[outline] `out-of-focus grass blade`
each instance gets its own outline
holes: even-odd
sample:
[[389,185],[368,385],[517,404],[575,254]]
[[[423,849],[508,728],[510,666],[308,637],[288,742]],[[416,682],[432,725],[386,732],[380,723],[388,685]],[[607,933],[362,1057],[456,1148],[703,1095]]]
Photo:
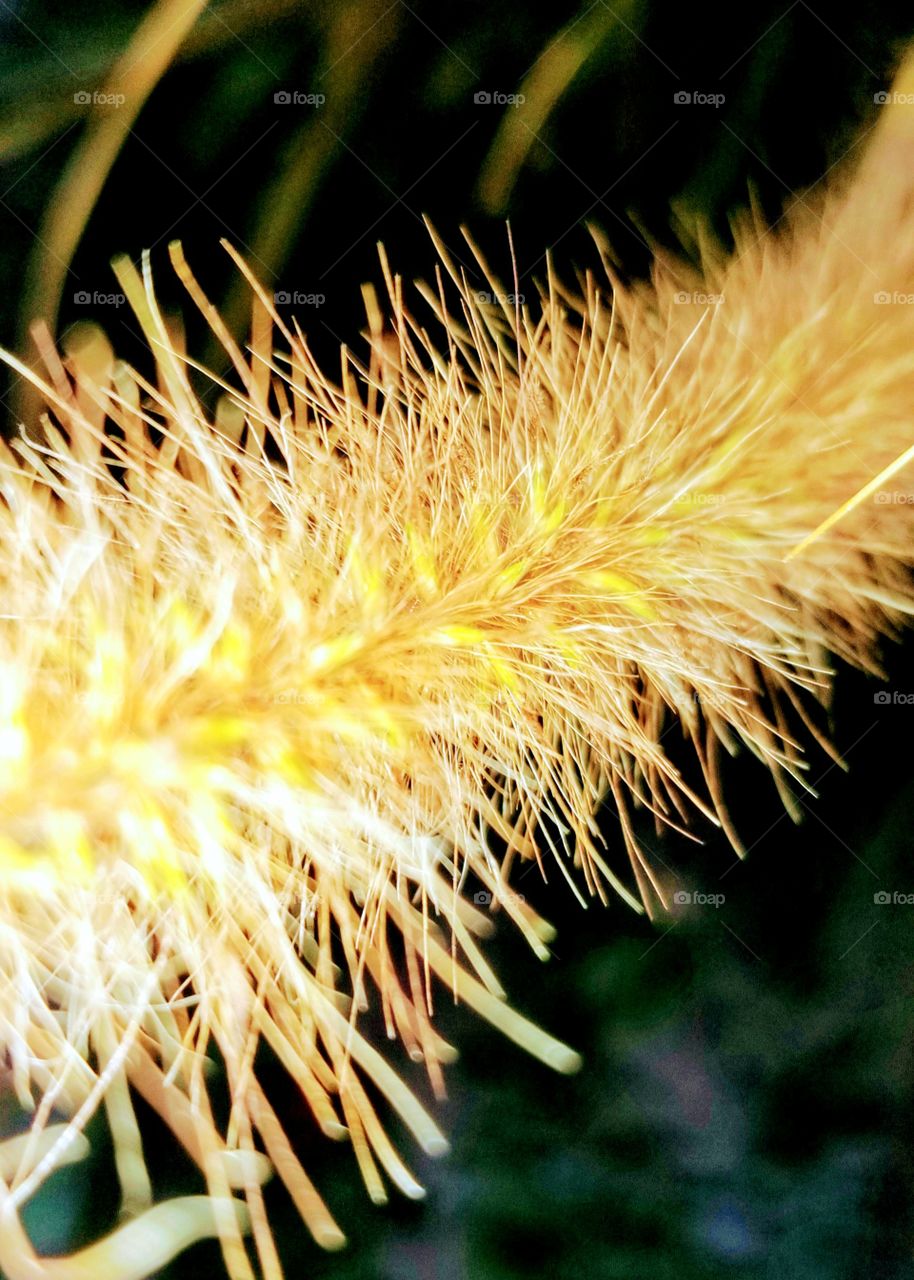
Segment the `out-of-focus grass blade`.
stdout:
[[635,36],[642,23],[642,6],[640,0],[623,0],[611,10],[600,4],[588,8],[584,15],[566,25],[539,56],[521,82],[518,91],[525,100],[506,109],[480,175],[477,190],[481,203],[490,213],[500,214],[505,211],[521,170],[546,121],[586,64],[610,41]]

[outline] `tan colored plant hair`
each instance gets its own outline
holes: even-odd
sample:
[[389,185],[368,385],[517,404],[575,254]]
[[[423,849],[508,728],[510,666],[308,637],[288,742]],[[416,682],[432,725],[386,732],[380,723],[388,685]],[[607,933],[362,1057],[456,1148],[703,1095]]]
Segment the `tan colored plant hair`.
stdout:
[[[387,304],[367,292],[371,357],[364,365],[344,350],[338,381],[327,377],[257,283],[250,349],[237,348],[174,245],[172,263],[225,348],[230,374],[208,376],[216,407],[157,307],[149,266],[116,265],[155,362],[152,380],[117,360],[100,331],[83,329],[62,361],[47,342],[42,436],[23,431],[0,458],[0,972],[0,1034],[11,1089],[34,1116],[31,1134],[0,1161],[0,1266],[9,1277],[143,1277],[195,1237],[218,1233],[231,1277],[254,1275],[242,1234],[250,1229],[262,1274],[281,1275],[261,1185],[275,1171],[319,1244],[335,1248],[343,1239],[260,1082],[258,1046],[270,1046],[328,1137],[348,1136],[372,1198],[385,1199],[385,1177],[413,1197],[422,1191],[393,1148],[364,1084],[370,1081],[432,1154],[447,1146],[431,1116],[359,1028],[358,1013],[372,1000],[439,1094],[450,1050],[432,1026],[435,981],[553,1068],[574,1070],[578,1056],[513,1012],[478,943],[491,927],[472,890],[504,910],[545,960],[551,931],[509,887],[517,860],[557,866],[577,891],[662,907],[672,886],[636,841],[634,806],[681,830],[695,808],[739,840],[719,792],[717,750],[745,745],[771,770],[788,806],[805,764],[792,727],[829,695],[832,657],[877,671],[879,642],[911,611],[912,509],[888,486],[913,452],[914,244],[910,124],[895,103],[886,110],[855,175],[798,203],[774,234],[747,218],[728,259],[706,250],[700,271],[659,258],[651,288],[586,277],[573,292],[549,275],[538,306],[485,303],[445,251],[421,322],[383,258]],[[129,1225],[71,1259],[37,1259],[17,1213],[59,1161],[77,1153],[81,1128],[100,1105],[106,1108]],[[200,1167],[208,1196],[155,1207],[132,1096],[152,1105]],[[703,796],[688,787],[661,740],[675,721],[693,744],[707,785]],[[630,884],[607,854],[596,811],[611,798],[634,872]],[[226,1131],[214,1123],[207,1086],[214,1053],[225,1066],[232,1109]]]

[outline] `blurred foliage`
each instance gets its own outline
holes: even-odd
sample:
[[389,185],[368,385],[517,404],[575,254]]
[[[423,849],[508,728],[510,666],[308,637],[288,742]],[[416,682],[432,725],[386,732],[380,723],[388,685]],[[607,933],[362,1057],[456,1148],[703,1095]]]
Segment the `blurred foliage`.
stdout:
[[[154,10],[145,2],[4,0],[0,7],[0,97],[2,342],[27,350],[28,323],[58,310],[60,334],[87,314],[76,294],[111,294],[110,256],[150,248],[161,292],[172,307],[182,299],[164,260],[167,241],[179,235],[206,288],[242,334],[247,304],[217,240],[224,235],[240,248],[268,288],[324,295],[324,305],[299,318],[327,360],[361,328],[359,284],[378,277],[375,241],[382,238],[403,276],[430,275],[434,253],[420,219],[427,214],[461,263],[460,224],[466,222],[498,271],[511,273],[504,219],[511,219],[519,287],[530,292],[549,246],[566,269],[594,260],[585,224],[601,227],[628,275],[646,271],[649,240],[671,243],[670,214],[700,214],[726,239],[728,219],[751,195],[775,219],[789,193],[813,183],[852,147],[912,25],[909,8],[885,0],[837,14],[804,3],[682,7],[632,0],[568,0],[548,6],[429,3],[425,0],[224,0],[207,5],[182,41],[173,26],[188,10],[162,1],[160,39],[145,52],[134,43]],[[553,963],[541,968],[505,928],[491,952],[516,1004],[587,1055],[579,1078],[556,1079],[439,997],[441,1026],[462,1049],[441,1119],[455,1140],[451,1158],[433,1165],[402,1143],[429,1189],[427,1203],[370,1207],[347,1152],[322,1141],[290,1095],[288,1123],[300,1134],[308,1166],[353,1242],[343,1255],[321,1255],[275,1188],[270,1204],[288,1274],[351,1280],[511,1280],[532,1275],[560,1279],[907,1280],[914,1275],[911,1156],[912,907],[874,905],[875,890],[914,891],[907,855],[912,800],[904,707],[873,709],[871,684],[850,674],[840,683],[835,734],[853,769],[850,784],[823,759],[812,764],[822,797],[793,829],[762,773],[746,760],[732,765],[730,801],[752,855],[741,865],[711,833],[701,857],[670,836],[657,849],[725,903],[653,925],[616,904],[582,913],[563,887],[525,876],[522,889],[561,929]],[[110,1224],[110,1155],[102,1126],[92,1128],[92,1163],[60,1171],[28,1210],[28,1228],[48,1252],[92,1239]],[[150,1158],[161,1194],[199,1189],[178,1154],[151,1125]],[[128,359],[141,352],[125,309],[102,304],[93,312]],[[220,1274],[217,1250],[198,1245],[168,1271],[171,1280]],[[679,107],[678,91],[724,93],[721,107]],[[122,108],[80,101],[80,96],[124,91]],[[276,93],[324,95],[322,105],[276,102]],[[523,95],[524,102],[476,101],[478,95]]]
[[[0,277],[6,299],[0,339],[28,350],[27,326],[39,316],[64,329],[86,313],[74,297],[112,292],[111,256],[152,248],[161,288],[182,300],[165,261],[166,242],[177,235],[237,334],[245,334],[246,297],[217,242],[224,235],[243,251],[268,288],[325,296],[324,306],[302,319],[327,354],[358,331],[360,283],[378,276],[375,241],[388,242],[394,266],[408,278],[431,273],[434,253],[420,220],[428,214],[460,262],[471,267],[457,228],[465,221],[499,271],[511,271],[504,220],[511,218],[521,288],[543,273],[543,249],[555,245],[559,262],[594,261],[585,224],[602,226],[628,272],[646,270],[649,237],[670,241],[669,209],[702,213],[721,233],[753,189],[774,218],[791,190],[816,181],[868,122],[912,19],[898,0],[877,0],[869,9],[821,16],[807,4],[688,9],[636,0],[563,0],[551,6],[407,3],[403,0],[224,0],[88,1],[79,8],[36,0],[7,0],[0,8],[0,154],[4,164]],[[128,358],[137,353],[128,316],[111,307],[98,315]],[[682,90],[725,93],[723,107],[676,105],[674,95]],[[275,101],[293,94],[324,97],[321,104]],[[118,107],[93,99],[122,96]]]

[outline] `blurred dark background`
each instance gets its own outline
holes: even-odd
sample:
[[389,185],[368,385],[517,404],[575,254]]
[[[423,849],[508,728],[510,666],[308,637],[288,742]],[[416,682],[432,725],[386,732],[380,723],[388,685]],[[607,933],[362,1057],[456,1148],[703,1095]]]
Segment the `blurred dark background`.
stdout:
[[[649,3],[437,4],[414,0],[212,2],[190,24],[188,3],[72,3],[0,2],[0,342],[29,357],[28,324],[42,315],[62,338],[80,318],[101,322],[124,357],[142,362],[142,350],[108,265],[113,253],[150,250],[160,293],[171,306],[182,304],[167,261],[167,241],[179,236],[200,279],[242,338],[247,304],[219,237],[237,246],[269,289],[312,298],[293,309],[331,371],[341,340],[359,347],[362,281],[380,282],[378,239],[403,277],[431,276],[435,252],[420,219],[426,214],[473,280],[473,260],[458,231],[466,223],[498,274],[512,279],[505,220],[511,221],[520,291],[533,294],[549,247],[564,274],[596,260],[587,224],[603,229],[627,275],[646,272],[649,239],[672,244],[671,213],[704,215],[725,240],[730,216],[754,197],[773,220],[790,194],[816,183],[875,121],[875,101],[914,25],[909,5],[883,1],[846,10],[785,0],[748,6]],[[441,996],[440,1025],[462,1050],[439,1118],[454,1142],[451,1157],[433,1164],[401,1144],[429,1191],[426,1203],[370,1207],[348,1151],[314,1140],[290,1095],[289,1121],[301,1125],[308,1169],[351,1239],[345,1253],[325,1256],[312,1243],[279,1190],[269,1200],[287,1274],[350,1280],[506,1280],[523,1277],[647,1280],[907,1280],[914,1277],[912,990],[914,974],[914,907],[894,897],[914,892],[910,853],[912,706],[873,702],[880,690],[914,690],[909,646],[887,652],[885,682],[841,672],[831,731],[851,774],[811,753],[810,776],[820,794],[797,828],[783,812],[769,777],[749,759],[730,764],[729,801],[750,856],[740,865],[714,832],[699,853],[672,835],[654,846],[692,892],[725,897],[654,925],[618,904],[581,911],[557,876],[546,886],[531,872],[516,887],[560,928],[553,961],[542,967],[505,926],[489,951],[515,1005],[585,1054],[580,1076],[556,1078]],[[52,1252],[87,1242],[112,1225],[109,1151],[98,1125],[90,1164],[58,1172],[28,1210],[35,1243]],[[150,1122],[150,1158],[161,1194],[200,1187]],[[169,1280],[220,1275],[217,1249],[198,1245],[168,1269]],[[207,337],[189,313],[190,347],[203,350]],[[15,414],[17,384],[4,383],[7,420]],[[421,1076],[406,1063],[403,1073],[427,1096]]]

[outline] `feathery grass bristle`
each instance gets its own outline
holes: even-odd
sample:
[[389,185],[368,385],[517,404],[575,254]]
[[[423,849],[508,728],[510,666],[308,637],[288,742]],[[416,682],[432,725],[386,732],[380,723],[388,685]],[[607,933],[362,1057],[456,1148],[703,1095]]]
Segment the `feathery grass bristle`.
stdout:
[[[798,723],[823,739],[811,709],[828,698],[834,658],[878,671],[878,645],[911,611],[912,507],[873,499],[866,482],[894,475],[910,453],[914,308],[879,306],[873,291],[914,293],[910,166],[912,134],[890,106],[856,177],[814,208],[804,204],[772,236],[753,221],[736,226],[733,256],[708,255],[700,270],[660,260],[650,289],[588,274],[574,292],[549,275],[537,306],[487,305],[444,250],[421,320],[382,255],[387,307],[368,294],[369,357],[345,354],[334,382],[230,249],[255,298],[250,348],[238,348],[174,245],[172,263],[225,350],[231,374],[203,376],[160,314],[150,272],[119,259],[116,274],[148,341],[154,373],[128,368],[99,329],[82,328],[60,358],[44,336],[46,417],[1,450],[0,502],[0,898],[3,1048],[18,1101],[34,1111],[35,1143],[0,1153],[0,1265],[8,1275],[141,1275],[198,1235],[218,1233],[231,1277],[253,1275],[242,1233],[250,1230],[263,1275],[281,1274],[261,1186],[275,1172],[319,1244],[338,1248],[344,1237],[306,1173],[257,1073],[262,1042],[282,1064],[327,1136],[348,1136],[371,1198],[384,1201],[387,1181],[414,1198],[422,1190],[391,1144],[364,1082],[385,1098],[430,1155],[448,1149],[434,1119],[359,1028],[359,1011],[378,1000],[388,1029],[425,1068],[438,1095],[452,1051],[432,1026],[436,983],[552,1068],[576,1071],[579,1056],[512,1010],[480,947],[497,906],[545,959],[552,931],[509,886],[516,863],[557,866],[576,892],[663,910],[673,885],[639,845],[632,810],[645,806],[661,825],[684,830],[696,811],[740,841],[720,790],[718,750],[747,746],[771,771],[788,806],[805,782]],[[101,1105],[106,1107],[126,1209],[139,1218],[82,1256],[44,1263],[32,1256],[16,1214]],[[208,1199],[153,1206],[133,1097],[151,1104],[200,1168]],[[685,781],[662,739],[675,722],[693,745],[706,785],[702,795]],[[211,1115],[207,1078],[213,1053],[224,1063],[232,1110],[224,1133]],[[620,871],[596,816],[607,798],[616,809],[632,875]],[[152,1233],[159,1243],[144,1261],[125,1257]]]

